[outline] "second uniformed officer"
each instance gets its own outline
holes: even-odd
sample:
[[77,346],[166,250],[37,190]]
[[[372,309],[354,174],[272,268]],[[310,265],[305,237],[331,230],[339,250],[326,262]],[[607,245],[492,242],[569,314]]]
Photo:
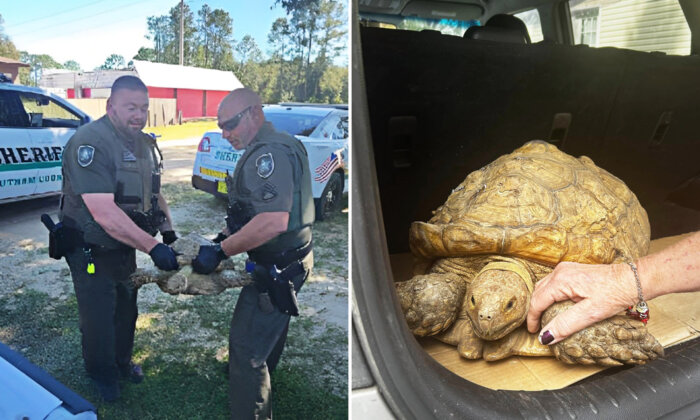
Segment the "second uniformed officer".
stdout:
[[137,311],[137,291],[127,279],[136,268],[135,249],[150,254],[156,266],[167,271],[178,268],[174,250],[153,237],[159,230],[168,245],[176,239],[167,205],[159,191],[161,165],[155,141],[141,131],[145,126],[148,107],[147,87],[135,76],[122,76],[114,82],[107,104],[107,115],[80,128],[68,142],[63,153],[63,187],[59,215],[63,226],[62,247],[71,272],[78,304],[83,356],[87,372],[95,383],[103,399],[111,402],[120,396],[118,379],[123,378],[139,383],[143,378],[141,368],[131,362]]
[[237,150],[246,149],[234,171],[233,178],[228,180],[229,208],[227,219],[227,231],[230,235],[218,245],[202,246],[193,264],[193,270],[205,274],[214,270],[221,260],[229,256],[248,251],[249,260],[245,267],[253,273],[254,283],[242,289],[232,317],[229,338],[229,396],[232,418],[271,418],[270,375],[280,358],[286,339],[290,317],[298,314],[296,295],[307,277],[313,264],[311,225],[314,220],[314,206],[311,190],[311,179],[306,151],[302,143],[290,135],[276,131],[271,123],[265,121],[260,99],[255,92],[244,88],[232,91],[219,105],[218,118],[223,137]]

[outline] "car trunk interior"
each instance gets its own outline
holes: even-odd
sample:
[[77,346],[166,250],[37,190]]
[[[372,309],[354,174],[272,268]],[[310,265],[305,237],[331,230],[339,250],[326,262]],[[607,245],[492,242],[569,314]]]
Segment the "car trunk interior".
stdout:
[[587,155],[598,165],[624,181],[637,196],[649,215],[653,239],[700,230],[700,131],[696,128],[700,104],[700,56],[670,56],[612,48],[596,48],[543,44],[523,45],[474,40],[432,33],[369,28],[362,28],[365,73],[372,138],[389,252],[407,252],[408,227],[412,221],[429,219],[431,213],[468,174],[533,139],[547,140],[573,156]]
[[[467,175],[535,138],[548,141],[572,156],[588,155],[596,164],[626,182],[648,213],[652,238],[658,248],[679,238],[675,236],[700,230],[700,132],[696,128],[700,106],[700,56],[671,56],[620,49],[557,45],[545,42],[525,45],[466,39],[430,31],[417,32],[360,26],[361,51],[368,122],[367,131],[376,174],[380,227],[387,245],[389,269],[395,282],[410,277],[408,231],[412,221],[425,221]],[[513,394],[513,404],[504,402],[504,410],[519,406],[519,414],[539,416],[554,412],[579,413],[575,406],[599,391],[615,403],[632,399],[627,395],[611,397],[618,382],[628,383],[643,374],[644,368],[611,368],[553,395],[549,393]],[[441,360],[437,353],[447,354],[448,346],[431,339],[420,339],[418,343],[443,365],[461,377],[480,383],[447,365],[456,359]],[[473,415],[481,408],[494,406],[491,394],[482,394],[483,388],[461,385],[462,399],[477,401]],[[683,341],[698,336],[698,306],[684,300],[682,304],[693,311],[677,327],[689,331]],[[545,383],[539,388],[497,386],[493,389],[558,389],[593,373],[565,383]],[[692,356],[681,355],[697,368],[698,338],[675,348],[692,348]],[[624,375],[604,383],[597,380],[623,371]],[[654,377],[648,384],[653,388],[663,377]],[[665,302],[670,312],[679,302]],[[364,269],[358,261],[357,279]],[[586,388],[593,380],[595,391]],[[466,367],[473,372],[483,367]]]

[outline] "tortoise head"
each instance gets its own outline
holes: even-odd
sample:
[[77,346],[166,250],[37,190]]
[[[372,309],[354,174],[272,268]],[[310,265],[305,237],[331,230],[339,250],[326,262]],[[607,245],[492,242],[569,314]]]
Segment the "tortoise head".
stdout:
[[471,321],[475,333],[484,340],[496,340],[505,336],[523,323],[526,317],[530,301],[531,292],[526,281],[523,276],[531,277],[529,272],[520,265],[515,263],[498,262],[489,264],[474,278],[465,297],[466,311]]

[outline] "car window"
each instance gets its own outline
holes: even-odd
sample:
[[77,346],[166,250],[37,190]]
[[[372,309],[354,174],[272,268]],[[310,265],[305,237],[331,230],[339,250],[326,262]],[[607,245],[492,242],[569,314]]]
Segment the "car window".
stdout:
[[515,14],[514,16],[518,18],[524,22],[526,26],[532,43],[541,42],[543,38],[541,23],[539,13],[537,9],[531,9],[526,11]]
[[269,112],[265,114],[266,120],[272,123],[275,128],[279,131],[284,131],[292,135],[309,136],[316,128],[325,116],[319,116],[289,112]]
[[462,36],[469,27],[480,24],[478,20],[472,20],[464,21],[444,18],[440,19],[428,19],[411,16],[401,16],[367,13],[361,13],[362,25],[373,27],[382,27],[387,28],[418,31],[427,30],[439,31],[443,34]]
[[569,0],[575,44],[584,44],[594,47],[616,47],[648,52],[657,51],[677,55],[688,55],[690,51],[691,34],[678,0],[633,1],[629,0],[605,2],[598,0]]
[[31,127],[61,127],[76,128],[80,126],[81,120],[80,116],[65,108],[54,100],[44,95],[24,92],[20,92],[19,96],[25,112],[26,112]]
[[310,140],[316,139],[319,140],[340,140],[348,138],[347,119],[347,113],[339,111],[334,111],[323,120],[312,134]]
[[337,122],[336,126],[332,133],[332,139],[347,139],[349,135],[349,119],[347,115],[345,116],[341,116]]
[[0,127],[21,128],[29,126],[29,117],[23,107],[17,92],[12,91],[0,90]]

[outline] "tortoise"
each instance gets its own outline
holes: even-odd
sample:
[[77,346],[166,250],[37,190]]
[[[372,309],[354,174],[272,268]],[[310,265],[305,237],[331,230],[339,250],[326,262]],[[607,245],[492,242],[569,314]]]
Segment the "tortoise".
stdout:
[[139,268],[130,276],[130,280],[137,288],[149,283],[156,283],[162,291],[171,294],[207,295],[218,294],[227,288],[241,287],[252,282],[250,275],[242,269],[236,267],[233,260],[229,258],[222,261],[213,273],[206,275],[199,274],[192,271],[191,262],[196,257],[200,245],[212,244],[212,242],[194,233],[190,233],[174,242],[171,246],[178,254],[177,258],[180,268],[176,271],[163,271],[154,266]]
[[[429,222],[412,222],[409,233],[410,248],[416,259],[413,279],[396,283],[397,294],[409,327],[415,336],[431,336],[457,347],[459,354],[468,359],[500,360],[511,355],[540,356],[553,355],[562,362],[610,366],[626,364],[642,364],[663,355],[663,348],[640,321],[619,315],[597,323],[551,346],[541,345],[535,334],[530,334],[524,324],[534,284],[548,274],[561,261],[602,264],[630,261],[646,254],[650,244],[650,228],[647,215],[636,197],[622,181],[596,165],[587,156],[571,157],[550,143],[534,140],[471,174],[451,192],[446,202],[435,210]],[[573,303],[561,302],[553,305],[543,313],[542,326]]]

